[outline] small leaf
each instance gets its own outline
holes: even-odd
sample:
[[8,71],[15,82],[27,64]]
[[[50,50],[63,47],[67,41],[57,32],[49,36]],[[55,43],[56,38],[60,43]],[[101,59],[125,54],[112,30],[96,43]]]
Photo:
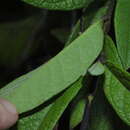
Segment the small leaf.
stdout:
[[49,62],[33,71],[15,80],[2,89],[0,91],[0,97],[4,98],[8,100],[16,106],[17,110],[21,113],[32,109],[43,103],[52,97],[65,89],[74,82],[82,75],[86,72],[89,66],[90,66],[100,53],[102,49],[103,45],[103,37],[104,37],[102,29],[102,22],[98,22],[93,25],[71,44],[62,51],[56,56],[49,61]]
[[99,62],[96,62],[95,64],[91,66],[88,70],[89,73],[94,76],[98,76],[103,74],[105,70],[103,65]]
[[70,128],[74,128],[82,121],[85,108],[86,104],[86,100],[84,99],[80,99],[73,109],[73,111],[70,118]]
[[130,10],[130,0],[117,0],[116,10],[115,15],[115,26],[116,38],[118,50],[119,54],[121,58],[122,64],[123,62],[123,66],[126,70],[127,69],[130,67],[130,18],[129,14]]
[[38,130],[53,130],[54,127],[62,114],[71,101],[77,94],[81,88],[82,86],[82,82],[83,78],[80,78],[79,80],[67,89],[61,97],[57,99],[48,112],[44,118]]
[[50,10],[71,10],[81,8],[88,5],[95,0],[78,0],[74,1],[70,0],[22,0],[28,3],[37,7],[44,8],[46,8]]

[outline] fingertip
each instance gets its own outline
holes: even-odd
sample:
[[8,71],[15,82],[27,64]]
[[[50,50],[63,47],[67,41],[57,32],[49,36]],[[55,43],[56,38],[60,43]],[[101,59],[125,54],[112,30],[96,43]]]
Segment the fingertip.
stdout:
[[10,113],[15,114],[17,114],[17,110],[16,110],[15,106],[6,100],[4,99],[0,99],[0,105],[1,103],[6,110],[7,111]]
[[7,101],[3,99],[0,99],[0,130],[3,130],[8,128],[15,124],[18,119],[18,114],[15,107],[13,106],[15,105],[13,105]]

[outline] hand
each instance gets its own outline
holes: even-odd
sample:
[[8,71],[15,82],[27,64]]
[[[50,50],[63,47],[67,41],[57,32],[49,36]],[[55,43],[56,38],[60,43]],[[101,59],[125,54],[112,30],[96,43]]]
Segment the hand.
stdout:
[[15,107],[13,106],[15,105],[13,105],[7,101],[3,99],[0,99],[0,130],[2,130],[6,129],[10,127],[14,124],[15,124],[18,118],[18,114]]

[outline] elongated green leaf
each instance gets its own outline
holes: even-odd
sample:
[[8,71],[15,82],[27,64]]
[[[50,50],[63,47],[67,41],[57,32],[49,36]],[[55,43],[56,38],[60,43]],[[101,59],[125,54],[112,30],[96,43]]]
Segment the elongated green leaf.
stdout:
[[51,108],[52,104],[42,110],[33,114],[34,115],[31,115],[19,120],[17,124],[17,126],[18,130],[37,130],[43,119],[49,110]]
[[117,3],[115,15],[115,26],[116,36],[118,51],[122,61],[124,68],[126,69],[130,67],[130,27],[129,29],[130,25],[130,19],[129,15],[130,9],[130,0],[117,0]]
[[35,6],[42,8],[46,8],[52,10],[70,10],[74,9],[81,8],[88,5],[90,3],[94,1],[92,0],[78,0],[74,1],[70,0],[22,0],[24,1]]
[[98,85],[98,89],[96,93],[97,93],[92,103],[91,110],[90,118],[90,122],[88,130],[114,130],[113,122],[112,117],[114,115],[112,115],[110,107],[106,101],[105,97],[102,90],[102,86],[101,83],[99,87]]
[[103,65],[99,62],[97,62],[91,66],[88,70],[89,73],[94,76],[102,75],[103,74],[105,70]]
[[77,81],[75,81],[77,82],[73,84],[75,85],[73,85],[65,92],[64,93],[61,97],[56,100],[56,101],[52,106],[49,111],[46,115],[41,124],[38,130],[53,130],[54,127],[62,114],[68,105],[71,101],[77,94],[81,88],[82,86],[82,84],[83,78],[81,78]]
[[[105,94],[108,100],[113,107],[116,112],[120,117],[123,120],[129,125],[130,125],[130,108],[129,110],[130,106],[130,93],[116,77],[106,68],[105,76],[105,80],[104,87]],[[107,39],[107,38],[106,36],[106,40],[109,40],[105,43],[108,43],[104,45],[106,46],[105,48],[109,49],[106,54],[104,50],[104,52],[106,56],[109,60],[111,62],[116,63],[118,67],[122,66],[118,61],[120,60],[119,57],[116,56],[119,54],[117,54],[115,46],[111,45],[113,44],[110,39]],[[116,62],[117,60],[117,64]]]
[[70,120],[70,128],[74,128],[82,121],[85,108],[86,104],[86,100],[84,99],[79,100],[78,102],[73,109],[74,109],[71,115]]
[[104,50],[105,60],[110,61],[115,64],[121,67],[122,67],[122,66],[118,53],[113,41],[112,40],[109,36],[105,36],[105,41]]
[[73,129],[81,123],[83,119],[84,115],[84,111],[86,107],[87,104],[88,106],[89,100],[87,97],[90,94],[88,88],[92,86],[90,86],[91,84],[92,77],[89,77],[91,76],[87,73],[85,77],[86,80],[87,78],[87,82],[83,82],[85,83],[85,85],[80,91],[73,101],[71,105],[71,109],[70,120],[69,126],[70,124],[70,129]]
[[100,53],[102,49],[103,43],[103,37],[102,24],[101,22],[97,22],[97,23],[93,25],[78,38],[71,44],[62,51],[56,56],[47,63],[46,64],[31,72],[17,79],[2,89],[1,89],[0,93],[0,97],[2,97],[8,100],[14,104],[15,104],[17,108],[20,113],[34,108],[42,103],[46,101],[53,96],[60,92],[66,88],[71,84],[76,81],[79,77],[85,73],[89,66],[90,66]]
[[112,63],[108,62],[107,65],[107,66],[110,70],[119,80],[122,84],[124,84],[125,87],[130,90],[130,74],[124,70],[120,68]]

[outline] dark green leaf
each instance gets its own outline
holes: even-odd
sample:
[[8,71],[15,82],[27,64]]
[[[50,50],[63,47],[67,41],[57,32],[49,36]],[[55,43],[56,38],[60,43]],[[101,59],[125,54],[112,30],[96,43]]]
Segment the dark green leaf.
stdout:
[[130,125],[130,108],[129,110],[130,106],[130,93],[121,83],[107,68],[106,70],[105,77],[105,81],[104,88],[106,96],[108,99],[110,103],[113,107],[116,112],[120,117],[123,120],[129,125]]
[[35,16],[30,16],[21,20],[10,22],[4,23],[0,23],[0,64],[4,66],[8,66],[13,67],[18,65],[22,63],[22,60],[25,60],[26,56],[28,56],[32,53],[33,47],[37,48],[38,42],[36,46],[35,44],[34,46],[33,39],[35,32],[36,34],[37,26],[35,26],[39,24],[39,20],[41,19],[41,15],[33,15]]
[[[98,9],[93,8],[90,12],[90,9],[87,10],[84,16],[82,16],[82,21],[81,21],[79,20],[73,28],[72,32],[69,37],[67,43],[64,45],[67,46],[80,35],[81,35],[82,31],[81,33],[81,28],[87,29],[91,24],[93,24],[98,21],[102,19],[105,14],[106,16],[107,9],[108,9],[107,5],[106,5]],[[84,27],[81,27],[81,22],[82,22],[82,26]]]
[[[113,107],[116,112],[120,117],[123,120],[129,125],[130,125],[130,108],[129,110],[130,106],[130,93],[116,77],[106,68],[105,76],[105,80],[104,87],[105,94],[108,100]],[[107,60],[115,64],[116,62],[116,65],[120,67],[122,66],[120,62],[119,62],[120,60],[117,53],[116,49],[112,41],[109,37],[106,37],[105,42],[106,40],[105,47],[103,48],[107,48],[107,51],[104,51],[104,52],[106,56]]]
[[63,28],[62,29],[58,28],[53,30],[52,29],[51,34],[57,38],[60,42],[64,44],[65,42],[66,44],[69,34],[69,29]]
[[118,51],[122,61],[123,65],[124,68],[127,69],[130,67],[130,18],[129,14],[130,10],[130,0],[117,0],[116,10],[115,15],[115,26],[116,36]]
[[82,99],[79,100],[73,109],[73,111],[70,118],[70,128],[74,128],[82,121],[85,108],[86,104],[86,100],[82,98]]
[[92,0],[78,0],[74,1],[70,0],[22,0],[32,5],[42,8],[46,8],[52,10],[71,10],[84,7],[85,6],[91,3],[92,2],[94,1]]
[[107,65],[110,70],[110,72],[111,70],[113,74],[119,79],[122,84],[124,84],[125,87],[128,87],[126,88],[130,90],[130,74],[121,68],[120,68],[112,63],[108,62]]
[[92,103],[91,110],[90,118],[90,122],[88,130],[114,130],[113,122],[112,117],[113,116],[111,111],[110,107],[106,101],[105,97],[102,90],[102,84],[100,83],[98,87],[98,89],[96,93],[96,97],[95,95],[94,99]]

